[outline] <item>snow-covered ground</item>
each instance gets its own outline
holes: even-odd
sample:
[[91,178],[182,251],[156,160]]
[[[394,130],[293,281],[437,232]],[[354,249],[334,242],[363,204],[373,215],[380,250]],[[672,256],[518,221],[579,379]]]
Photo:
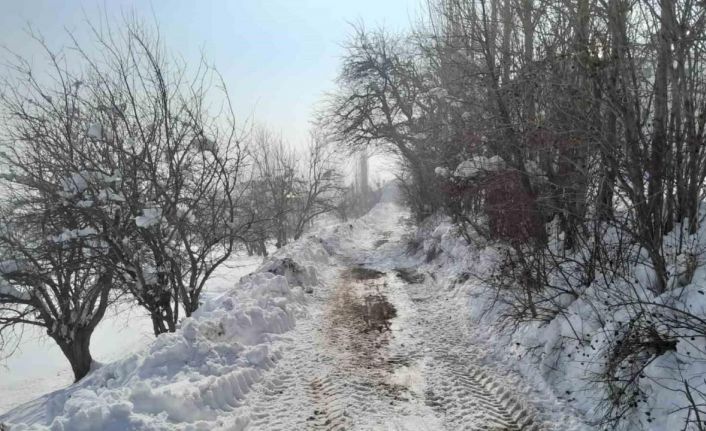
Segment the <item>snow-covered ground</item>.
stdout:
[[[491,288],[485,283],[501,258],[499,244],[479,239],[470,245],[456,233],[456,229],[446,217],[428,220],[416,233],[417,256],[433,257],[418,268],[435,274],[438,286],[453,291],[467,303],[463,317],[471,321],[472,344],[485,346],[497,360],[522,375],[524,381],[543,391],[554,393],[561,404],[575,410],[598,429],[666,431],[702,429],[692,408],[692,403],[702,409],[706,399],[706,349],[702,330],[696,330],[706,315],[706,266],[698,266],[690,283],[681,283],[680,255],[674,253],[680,241],[690,245],[683,250],[696,250],[702,255],[706,242],[706,227],[693,235],[680,236],[682,226],[678,226],[664,239],[669,263],[670,289],[658,296],[646,288],[655,279],[645,253],[626,258],[630,265],[631,277],[617,278],[599,275],[591,286],[573,286],[575,294],[556,299],[559,310],[553,318],[542,321],[518,322],[512,319],[512,299],[505,300],[496,288]],[[610,352],[630,335],[629,330],[640,309],[634,310],[626,297],[645,304],[641,312],[667,320],[672,316],[679,323],[670,328],[661,328],[665,335],[676,342],[675,348],[658,353],[647,351],[638,356],[626,355],[616,368],[635,375],[634,403],[613,406],[625,409],[618,424],[605,422],[605,414],[610,402],[610,389],[604,378]],[[550,280],[554,286],[562,285],[558,280]]]
[[195,317],[184,322],[175,334],[164,334],[146,347],[122,359],[100,367],[79,383],[16,408],[0,418],[12,431],[27,429],[78,430],[255,429],[264,430],[337,429],[376,430],[455,430],[459,429],[536,430],[590,430],[576,413],[536,376],[522,374],[515,364],[504,359],[503,349],[485,336],[487,328],[476,326],[468,319],[468,291],[449,289],[444,268],[434,268],[435,262],[425,263],[424,254],[407,254],[406,239],[413,231],[406,212],[395,204],[384,203],[357,221],[323,227],[272,256],[255,275],[244,277],[236,287],[210,296]]
[[[69,386],[73,381],[73,375],[70,367],[59,348],[39,330],[27,328],[18,350],[10,357],[0,363],[0,414],[7,412],[13,408],[46,394]],[[92,340],[91,349],[95,360],[102,364],[116,361],[145,348],[154,338],[150,319],[139,307],[127,304],[122,304],[108,310],[106,316],[97,328]],[[204,292],[206,298],[219,294],[231,288],[240,277],[254,271],[262,262],[262,257],[240,254],[224,264],[209,281]]]

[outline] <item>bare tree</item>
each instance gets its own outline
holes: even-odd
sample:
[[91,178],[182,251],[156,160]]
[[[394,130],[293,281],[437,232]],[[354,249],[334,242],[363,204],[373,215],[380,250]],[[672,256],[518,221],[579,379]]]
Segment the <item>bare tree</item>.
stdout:
[[[3,341],[11,341],[4,336],[10,331],[21,334],[21,324],[45,328],[48,336],[56,342],[70,363],[77,382],[88,373],[92,364],[90,349],[91,335],[103,316],[111,299],[111,291],[118,281],[110,251],[106,241],[108,231],[96,228],[83,210],[79,210],[69,202],[90,187],[109,190],[118,179],[98,172],[72,170],[72,159],[80,147],[87,155],[95,149],[85,137],[85,129],[76,116],[76,87],[72,84],[57,93],[43,91],[35,76],[27,74],[27,79],[21,87],[8,87],[0,96],[0,103],[5,121],[4,151],[0,153],[3,171],[0,207],[0,272],[0,331]],[[56,58],[52,56],[54,70],[60,77],[65,75]]]
[[[255,176],[253,192],[257,194],[250,201],[256,205],[263,221],[259,228],[270,233],[262,233],[256,241],[263,243],[265,237],[274,239],[276,248],[284,246],[291,240],[297,240],[318,216],[337,210],[342,195],[341,176],[338,166],[340,161],[337,157],[334,146],[320,134],[312,133],[305,154],[300,154],[286,144],[281,137],[277,137],[265,129],[260,129],[255,138],[255,151],[254,158]],[[270,226],[264,228],[265,223]]]
[[[239,204],[248,186],[240,170],[245,162],[244,140],[236,124],[227,93],[218,75],[203,61],[190,78],[185,66],[180,66],[166,55],[158,37],[134,21],[126,21],[126,30],[118,34],[92,27],[101,55],[91,54],[76,42],[73,48],[77,55],[69,60],[61,54],[46,51],[55,66],[50,80],[40,81],[26,62],[18,59],[15,70],[28,79],[19,87],[10,87],[2,101],[11,118],[11,139],[29,141],[31,145],[15,148],[6,159],[6,165],[19,170],[29,169],[21,160],[27,154],[53,162],[54,176],[63,175],[74,183],[73,194],[64,197],[64,204],[91,229],[101,233],[101,239],[107,248],[105,264],[120,283],[150,313],[155,334],[175,330],[182,311],[187,317],[198,308],[200,295],[212,272],[229,257],[254,221],[254,215]],[[214,113],[207,103],[211,96],[217,96],[223,108]],[[82,65],[83,70],[70,66],[72,60]],[[112,180],[95,182],[94,178],[108,178]]]
[[292,216],[292,231],[294,240],[299,239],[309,225],[319,216],[335,211],[342,198],[343,189],[342,184],[342,176],[338,168],[340,164],[336,151],[336,147],[323,136],[312,133],[306,155],[301,168],[301,178],[297,183],[294,196],[295,206]]
[[[101,243],[101,235],[88,226],[84,221],[73,218],[71,213],[63,208],[52,184],[46,176],[40,184],[38,178],[8,181],[14,189],[11,197],[6,198],[1,218],[0,245],[3,260],[0,264],[0,333],[6,335],[20,324],[44,328],[48,336],[55,341],[71,365],[76,382],[84,377],[92,367],[90,344],[92,334],[108,307],[115,278],[113,270],[104,264],[105,247]],[[7,347],[3,342],[0,347]]]
[[[429,0],[427,16],[411,35],[393,35],[356,29],[343,62],[338,91],[331,99],[327,118],[337,140],[353,148],[373,146],[400,156],[401,176],[414,212],[422,219],[426,209],[443,208],[470,242],[484,236],[497,241],[505,254],[498,275],[485,281],[510,308],[513,321],[554,319],[566,311],[566,303],[579,298],[587,302],[586,288],[631,316],[630,330],[619,330],[606,350],[605,374],[597,379],[608,388],[605,416],[613,423],[621,421],[639,399],[640,370],[660,355],[673,350],[685,327],[695,332],[701,318],[675,299],[679,287],[689,283],[703,251],[694,249],[693,238],[702,220],[706,158],[706,92],[704,39],[706,12],[691,0],[660,1],[582,0],[574,2],[539,0]],[[703,407],[700,390],[684,381],[688,409],[696,415]],[[637,283],[634,271],[645,266],[653,276]],[[606,319],[598,310],[596,320]]]
[[351,39],[338,81],[339,89],[330,99],[328,108],[324,115],[324,122],[331,130],[333,139],[355,150],[372,147],[398,156],[412,180],[407,197],[417,216],[422,218],[432,213],[439,205],[434,188],[434,160],[438,154],[433,144],[437,126],[444,123],[423,120],[438,110],[434,100],[445,97],[444,90],[428,80],[434,76],[426,73],[415,46],[409,38],[393,36],[382,31],[370,32],[359,26]]
[[255,136],[255,144],[254,165],[256,170],[255,178],[265,199],[259,201],[264,207],[259,211],[269,223],[269,237],[275,239],[275,246],[279,248],[287,244],[291,235],[288,219],[294,208],[294,200],[297,177],[298,156],[284,141],[281,136],[277,137],[262,127]]

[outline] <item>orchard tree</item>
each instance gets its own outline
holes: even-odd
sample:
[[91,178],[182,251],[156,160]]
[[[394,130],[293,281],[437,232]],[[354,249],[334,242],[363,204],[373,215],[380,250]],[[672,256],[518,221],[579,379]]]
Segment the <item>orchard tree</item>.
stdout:
[[[27,62],[17,57],[13,76],[19,77],[6,88],[1,101],[8,120],[7,142],[10,150],[4,153],[4,164],[21,179],[39,167],[24,160],[31,158],[54,177],[69,183],[60,200],[69,218],[83,221],[85,228],[99,233],[105,252],[101,261],[122,291],[127,292],[150,313],[155,334],[175,330],[182,313],[187,317],[198,308],[200,295],[212,272],[230,257],[253,223],[254,215],[240,203],[249,185],[241,171],[245,161],[245,137],[236,124],[227,93],[218,74],[203,61],[190,77],[186,67],[165,54],[157,33],[152,33],[138,23],[126,20],[124,33],[111,33],[92,28],[100,54],[92,54],[76,41],[71,57],[46,50],[53,67],[48,73],[51,79],[40,79]],[[222,107],[214,112],[210,100]]]
[[293,240],[299,239],[309,225],[319,216],[336,211],[343,197],[342,176],[339,169],[340,159],[337,155],[336,148],[333,143],[320,134],[312,133],[306,153],[299,169],[301,178],[297,183],[294,199],[294,208],[291,218]]
[[443,122],[429,120],[442,114],[437,101],[445,98],[444,90],[438,87],[438,81],[429,71],[428,65],[420,61],[422,56],[411,38],[392,35],[382,31],[369,31],[362,27],[357,27],[349,42],[338,79],[338,90],[328,99],[328,106],[322,117],[322,122],[328,126],[332,139],[354,151],[370,148],[392,154],[398,158],[411,179],[407,187],[407,199],[419,219],[427,216],[440,206],[434,187],[436,181],[434,175],[435,162],[440,153],[434,145],[435,139],[439,134],[438,128]]
[[[19,340],[14,336],[22,333],[19,326],[26,325],[43,328],[48,336],[55,341],[71,365],[76,382],[91,370],[92,360],[90,349],[91,336],[114,296],[112,291],[118,280],[116,276],[105,231],[98,231],[88,219],[68,205],[66,200],[86,184],[82,181],[62,174],[62,167],[54,163],[47,153],[35,152],[38,142],[47,138],[25,129],[28,134],[14,146],[16,164],[1,180],[3,197],[0,203],[0,349],[11,350],[11,345]],[[93,175],[90,180],[106,186],[115,179]]]
[[253,154],[254,178],[250,201],[257,211],[259,222],[255,230],[260,232],[255,241],[256,247],[266,251],[265,242],[269,239],[273,239],[278,249],[293,240],[298,240],[317,217],[337,210],[343,195],[342,178],[339,168],[340,160],[336,152],[336,147],[320,133],[312,133],[305,152],[298,151],[283,140],[262,127],[256,134]]

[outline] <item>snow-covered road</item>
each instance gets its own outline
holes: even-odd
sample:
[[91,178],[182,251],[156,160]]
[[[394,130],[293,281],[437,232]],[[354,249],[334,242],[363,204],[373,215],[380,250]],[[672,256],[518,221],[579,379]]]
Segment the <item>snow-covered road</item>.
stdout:
[[[408,252],[409,236],[414,230],[404,209],[390,203],[377,206],[370,214],[352,223],[326,226],[272,257],[256,275],[245,277],[235,289],[209,299],[193,320],[184,323],[177,333],[162,335],[145,351],[99,369],[77,385],[19,407],[0,419],[22,429],[191,430],[411,430],[590,430],[544,385],[521,376],[503,357],[502,347],[469,320],[469,296],[443,283],[440,265]],[[306,280],[275,275],[293,266],[306,276]]]
[[487,346],[474,344],[464,299],[437,285],[434,274],[411,266],[405,252],[404,235],[408,232],[403,213],[393,206],[379,209],[360,222],[338,231],[350,237],[337,243],[335,257],[336,275],[314,291],[305,316],[298,317],[296,329],[290,333],[283,360],[254,388],[242,407],[242,411],[250,410],[253,419],[248,429],[259,430],[555,430],[582,429],[580,421],[557,405],[553,394],[544,394],[524,382],[518,374],[493,361]]

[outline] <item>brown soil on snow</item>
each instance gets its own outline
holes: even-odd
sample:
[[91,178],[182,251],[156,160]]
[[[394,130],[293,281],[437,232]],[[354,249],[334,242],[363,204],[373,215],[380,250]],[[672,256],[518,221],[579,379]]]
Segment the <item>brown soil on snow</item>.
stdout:
[[386,285],[384,273],[366,268],[354,267],[343,272],[335,291],[329,300],[324,331],[327,341],[339,354],[343,367],[350,367],[368,373],[370,369],[389,372],[389,365],[387,346],[392,335],[391,322],[396,316],[396,309],[388,300],[384,293]]

